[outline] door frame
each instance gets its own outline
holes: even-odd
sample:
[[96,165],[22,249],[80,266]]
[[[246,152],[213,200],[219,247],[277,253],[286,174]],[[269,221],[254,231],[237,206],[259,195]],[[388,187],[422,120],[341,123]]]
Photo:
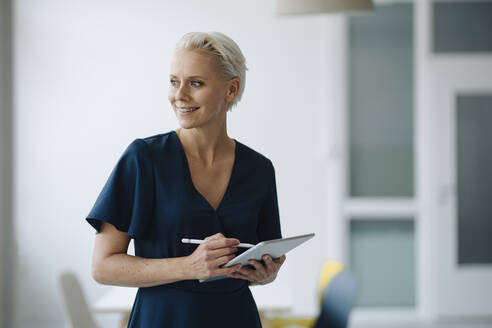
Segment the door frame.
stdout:
[[12,4],[11,0],[7,0],[0,2],[0,43],[4,46],[0,52],[0,151],[1,155],[0,162],[0,273],[0,328],[8,326],[11,320],[13,309],[12,294],[13,296],[13,281],[14,277],[13,268],[14,264],[13,215],[13,114],[12,87]]
[[458,95],[479,94],[492,94],[492,56],[469,56],[440,57],[435,58],[432,69],[434,90],[433,101],[435,110],[439,113],[440,120],[435,122],[440,128],[435,130],[435,137],[438,142],[437,151],[440,157],[434,164],[436,173],[436,183],[438,187],[436,200],[440,215],[436,217],[434,231],[441,231],[436,233],[439,255],[435,259],[437,276],[436,285],[436,313],[439,319],[447,320],[459,317],[476,316],[492,316],[492,265],[471,265],[457,266],[457,252],[458,248],[457,241],[458,232],[457,227],[457,170],[456,155],[457,99]]

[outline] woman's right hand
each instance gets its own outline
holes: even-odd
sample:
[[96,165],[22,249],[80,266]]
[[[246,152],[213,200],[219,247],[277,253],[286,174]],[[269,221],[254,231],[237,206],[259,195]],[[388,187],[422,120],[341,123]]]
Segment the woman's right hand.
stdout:
[[226,238],[222,233],[218,233],[204,239],[208,242],[200,244],[194,252],[187,257],[187,266],[194,279],[206,279],[218,276],[230,274],[238,270],[241,266],[240,264],[231,267],[221,268],[219,267],[228,262],[235,257],[235,254],[238,250],[236,246],[241,242],[237,239],[233,238]]

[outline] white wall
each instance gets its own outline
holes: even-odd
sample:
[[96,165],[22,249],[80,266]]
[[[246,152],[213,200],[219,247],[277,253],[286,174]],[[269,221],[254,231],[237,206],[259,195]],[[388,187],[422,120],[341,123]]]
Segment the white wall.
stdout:
[[249,69],[243,101],[229,115],[229,135],[268,156],[275,163],[283,234],[287,236],[316,231],[317,237],[290,254],[275,284],[253,288],[258,304],[291,304],[299,312],[316,312],[315,285],[321,259],[331,251],[325,249],[324,232],[331,229],[325,225],[324,182],[325,141],[328,117],[326,113],[332,105],[329,86],[333,86],[333,51],[329,43],[333,36],[334,19],[326,16],[278,17],[274,16],[274,1],[254,0],[249,1],[199,0],[177,1],[109,1],[17,0],[15,4],[15,160],[17,164],[15,175],[15,216],[18,257],[14,327],[57,327],[63,325],[62,306],[56,279],[61,270],[70,269],[76,271],[92,303],[110,287],[98,285],[90,278],[90,262],[95,232],[84,220],[121,153],[134,138],[165,132],[178,127],[167,100],[168,68],[174,44],[187,31],[222,31],[237,41],[246,56]]

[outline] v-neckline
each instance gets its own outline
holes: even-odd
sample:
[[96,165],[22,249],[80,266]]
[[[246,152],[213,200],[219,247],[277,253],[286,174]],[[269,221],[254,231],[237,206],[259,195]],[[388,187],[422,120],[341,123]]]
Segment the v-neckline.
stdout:
[[203,196],[195,186],[192,179],[191,172],[187,157],[180,139],[175,130],[172,130],[172,133],[176,139],[185,165],[185,169],[188,180],[194,193],[198,195],[198,196],[213,212],[217,214],[227,196],[235,173],[237,164],[238,156],[239,143],[236,139],[232,138],[235,142],[234,157],[233,165],[227,186],[225,191],[223,195],[218,204],[217,208],[214,208],[210,202],[209,202],[205,196]]

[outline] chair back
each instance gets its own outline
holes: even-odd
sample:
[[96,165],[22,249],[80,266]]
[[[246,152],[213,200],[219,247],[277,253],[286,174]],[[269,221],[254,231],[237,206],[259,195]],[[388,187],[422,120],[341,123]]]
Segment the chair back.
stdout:
[[317,292],[319,305],[321,308],[324,292],[328,285],[331,283],[332,279],[344,269],[344,265],[342,262],[334,260],[327,260],[323,262],[318,281],[318,285]]
[[354,304],[357,291],[357,280],[354,274],[346,270],[343,270],[332,278],[330,283],[324,291],[323,295],[321,311],[319,316],[315,324],[314,328],[346,328],[348,324],[350,313]]
[[97,328],[97,325],[94,320],[90,311],[81,287],[76,275],[70,272],[65,272],[60,275],[59,282],[61,287],[65,308],[73,328]]

